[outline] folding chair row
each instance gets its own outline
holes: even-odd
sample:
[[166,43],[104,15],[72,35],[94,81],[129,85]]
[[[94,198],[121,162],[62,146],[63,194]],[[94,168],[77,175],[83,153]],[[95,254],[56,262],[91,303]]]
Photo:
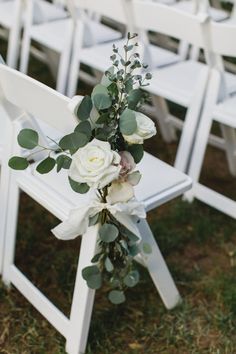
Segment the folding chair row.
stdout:
[[[84,267],[89,265],[96,249],[97,233],[97,227],[91,227],[86,234],[82,235],[82,240],[71,308],[70,319],[61,313],[49,300],[25,275],[16,265],[14,260],[16,240],[17,218],[20,191],[23,191],[59,219],[64,220],[72,209],[84,203],[89,203],[89,195],[78,196],[70,190],[66,173],[62,174],[53,173],[46,175],[40,175],[35,172],[35,163],[31,164],[27,171],[18,173],[9,169],[7,165],[8,160],[11,155],[19,154],[16,138],[17,133],[26,120],[30,121],[32,116],[57,130],[63,135],[73,130],[77,123],[68,108],[69,99],[57,92],[13,69],[0,64],[0,106],[2,110],[1,118],[5,118],[8,123],[6,133],[8,138],[5,144],[2,165],[0,192],[0,248],[0,255],[4,281],[6,285],[13,284],[66,339],[66,349],[69,354],[80,354],[85,352],[86,345],[94,297],[94,290],[89,289],[80,272]],[[142,181],[136,189],[137,199],[145,203],[147,211],[152,209],[186,192],[191,186],[191,181],[189,177],[146,153],[144,158],[139,167],[143,175]],[[180,302],[180,296],[149,227],[146,221],[142,221],[138,226],[141,233],[143,242],[149,242],[152,246],[152,253],[148,256],[141,255],[143,264],[147,267],[151,277],[167,308],[172,308]],[[159,180],[157,183],[156,175]]]

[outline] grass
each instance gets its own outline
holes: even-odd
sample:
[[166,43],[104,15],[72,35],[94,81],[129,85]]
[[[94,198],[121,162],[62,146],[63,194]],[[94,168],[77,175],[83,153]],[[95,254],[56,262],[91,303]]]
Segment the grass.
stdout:
[[[106,289],[97,292],[95,302],[86,354],[205,354],[236,354],[236,285],[236,224],[234,220],[195,200],[192,205],[177,199],[148,214],[150,224],[183,298],[182,304],[172,311],[166,311],[146,271],[142,269],[141,283],[127,294],[128,300],[125,304],[117,307],[107,302]],[[80,244],[80,239],[64,242],[56,240],[49,231],[59,221],[22,193],[16,249],[16,264],[67,316],[69,311]],[[0,281],[0,354],[63,354],[65,342],[63,338],[24,298],[14,287],[8,291]],[[235,196],[235,179],[231,178],[222,152],[209,148],[207,153],[202,181],[219,189],[227,195]],[[175,157],[176,143],[165,145],[160,136],[155,136],[145,147],[158,157],[171,163]],[[49,84],[53,84],[52,78],[43,65],[32,60],[30,75]]]

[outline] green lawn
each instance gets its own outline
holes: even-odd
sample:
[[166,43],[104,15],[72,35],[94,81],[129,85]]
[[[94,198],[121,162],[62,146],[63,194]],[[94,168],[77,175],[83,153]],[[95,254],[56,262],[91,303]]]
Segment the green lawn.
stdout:
[[[166,311],[146,271],[142,270],[141,283],[127,293],[127,302],[117,307],[109,303],[106,296],[106,289],[97,292],[88,342],[87,354],[159,354],[200,354],[204,353],[225,354],[236,354],[236,221],[196,201],[192,205],[177,199],[148,214],[148,218],[156,238],[183,298],[182,304],[172,311]],[[39,288],[58,306],[68,315],[72,293],[77,260],[79,254],[80,240],[64,242],[56,240],[49,231],[58,221],[22,193],[17,242],[16,263]],[[0,353],[17,354],[64,354],[64,339],[14,288],[7,290],[0,282]],[[205,159],[205,171],[202,176],[203,181],[236,198],[236,181],[229,175],[223,152],[210,148]],[[155,155],[171,163],[175,157],[176,143],[166,145],[158,134],[145,147]],[[30,74],[48,84],[53,84],[50,74],[42,64],[32,61],[30,65]],[[80,88],[79,93],[84,92],[85,87]],[[178,107],[171,107],[175,112]]]

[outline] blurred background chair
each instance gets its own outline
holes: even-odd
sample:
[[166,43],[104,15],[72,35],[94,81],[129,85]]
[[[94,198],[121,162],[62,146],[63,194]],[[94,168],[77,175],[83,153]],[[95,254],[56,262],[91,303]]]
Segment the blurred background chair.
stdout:
[[214,65],[211,70],[208,88],[200,122],[194,146],[191,160],[188,172],[195,182],[193,190],[185,195],[190,202],[194,197],[223,212],[236,219],[236,201],[217,192],[209,187],[204,186],[199,180],[203,164],[204,157],[208,141],[213,122],[219,122],[224,140],[230,173],[236,177],[236,119],[235,115],[236,109],[236,100],[235,93],[231,93],[227,84],[226,75],[221,60],[220,56],[236,57],[236,47],[235,43],[236,29],[236,25],[228,24],[218,24],[213,22],[209,24],[209,45],[211,49],[211,59]]

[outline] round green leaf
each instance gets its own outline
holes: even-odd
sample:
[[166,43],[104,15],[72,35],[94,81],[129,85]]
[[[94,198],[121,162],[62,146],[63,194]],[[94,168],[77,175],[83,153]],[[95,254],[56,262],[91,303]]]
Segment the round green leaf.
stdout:
[[139,273],[137,271],[133,271],[131,272],[125,276],[124,280],[124,284],[129,287],[134,287],[139,281]]
[[137,106],[143,95],[141,90],[139,89],[134,89],[130,91],[128,97],[128,106],[129,108],[135,110]]
[[107,97],[108,93],[107,87],[101,84],[97,84],[93,89],[91,96],[93,101],[95,95],[100,94],[106,95]]
[[140,162],[143,157],[144,153],[143,146],[140,144],[133,144],[135,145],[130,145],[128,148],[128,150],[131,154],[133,157],[136,164]]
[[72,160],[69,156],[65,155],[59,155],[56,160],[57,168],[57,172],[58,172],[62,169],[69,169],[69,168],[71,164]]
[[33,149],[38,146],[39,137],[37,132],[31,129],[24,129],[22,130],[21,130],[17,137],[18,143],[21,147],[28,149]]
[[36,169],[40,174],[44,174],[48,173],[55,167],[56,161],[56,160],[50,157],[47,157],[47,158],[43,160],[43,161],[39,163]]
[[92,133],[91,126],[89,122],[90,121],[82,121],[84,122],[80,122],[75,129],[75,132],[81,133],[86,135],[88,140],[91,138]]
[[114,267],[109,257],[106,257],[105,261],[104,265],[105,263],[105,267],[108,272],[112,272],[114,269]]
[[125,135],[129,135],[133,134],[136,130],[137,128],[137,124],[135,114],[135,112],[127,108],[122,112],[122,113],[120,117],[119,124],[120,129],[121,133]]
[[90,188],[86,183],[80,183],[75,181],[69,177],[69,182],[72,189],[74,191],[77,193],[83,194],[87,193]]
[[29,165],[29,163],[26,158],[15,156],[11,158],[8,163],[9,167],[15,170],[22,170],[26,169]]
[[119,233],[119,231],[115,225],[106,223],[102,225],[99,231],[99,234],[102,241],[107,243],[114,242],[117,237],[118,237]]
[[98,289],[101,287],[102,283],[102,276],[98,267],[96,266],[88,266],[82,270],[82,277],[86,280],[88,287],[90,287],[92,289]]
[[147,254],[151,254],[152,253],[152,249],[150,245],[151,244],[145,243],[144,242],[142,248],[143,246],[143,252]]
[[125,302],[126,299],[123,291],[116,290],[112,290],[109,294],[108,297],[111,303],[112,302],[114,304],[120,304],[124,302]]
[[92,98],[91,100],[90,96],[86,95],[82,100],[78,108],[76,114],[77,112],[77,117],[82,121],[88,119],[93,106],[92,102]]
[[84,134],[78,132],[74,132],[72,133],[67,135],[62,138],[59,142],[59,146],[64,150],[69,150],[71,154],[73,154],[80,148],[84,146],[88,143],[89,140],[87,136]]
[[96,108],[98,110],[108,109],[112,104],[112,100],[111,99],[108,95],[102,94],[97,94],[93,97],[93,101]]

